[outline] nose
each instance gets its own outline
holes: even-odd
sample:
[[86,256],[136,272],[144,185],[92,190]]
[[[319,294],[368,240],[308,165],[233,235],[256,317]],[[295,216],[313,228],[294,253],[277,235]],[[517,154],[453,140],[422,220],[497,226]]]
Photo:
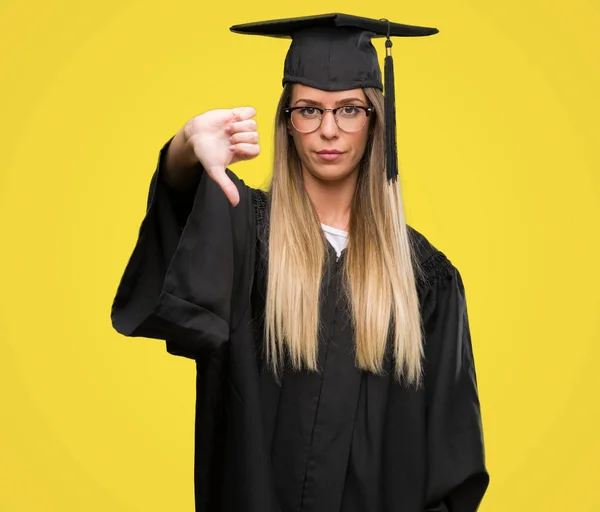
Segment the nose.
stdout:
[[339,134],[339,128],[337,125],[334,115],[332,111],[324,111],[322,122],[320,127],[321,135],[324,138],[329,139],[337,137]]

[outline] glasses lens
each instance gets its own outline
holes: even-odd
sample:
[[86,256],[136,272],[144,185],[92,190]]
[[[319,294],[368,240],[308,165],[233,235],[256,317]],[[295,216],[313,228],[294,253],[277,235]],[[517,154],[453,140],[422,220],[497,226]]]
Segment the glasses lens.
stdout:
[[342,130],[351,132],[360,130],[365,125],[367,117],[366,112],[364,109],[352,106],[347,106],[339,109],[336,116],[338,125]]
[[310,132],[318,129],[321,123],[320,117],[320,111],[313,107],[304,107],[292,111],[291,118],[292,123],[296,130],[303,132]]
[[[336,121],[340,129],[344,131],[352,132],[361,130],[366,123],[367,117],[367,112],[362,108],[351,106],[340,107],[336,114]],[[308,106],[293,110],[291,114],[291,121],[296,130],[303,132],[311,132],[317,130],[321,124],[321,116],[320,112],[317,108]]]

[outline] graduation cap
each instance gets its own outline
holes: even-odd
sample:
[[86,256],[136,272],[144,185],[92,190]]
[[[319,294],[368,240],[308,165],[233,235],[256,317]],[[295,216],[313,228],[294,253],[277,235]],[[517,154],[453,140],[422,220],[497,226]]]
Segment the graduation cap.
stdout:
[[[298,83],[323,90],[334,91],[371,87],[385,91],[386,163],[388,181],[397,180],[398,172],[395,113],[394,73],[391,51],[392,43],[391,36],[408,37],[419,37],[438,33],[438,29],[389,22],[385,19],[379,20],[345,14],[334,13],[311,16],[263,21],[231,26],[230,30],[236,33],[284,38],[292,38],[292,43],[285,58],[283,84]],[[386,46],[384,90],[377,53],[370,39],[386,36]]]

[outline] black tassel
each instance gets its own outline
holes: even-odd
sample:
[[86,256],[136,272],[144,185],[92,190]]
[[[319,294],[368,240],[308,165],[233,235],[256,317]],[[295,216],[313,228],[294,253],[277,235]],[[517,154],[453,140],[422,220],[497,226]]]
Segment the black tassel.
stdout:
[[388,182],[397,181],[398,175],[397,143],[396,136],[396,110],[395,105],[394,74],[393,61],[391,53],[392,42],[388,37],[385,43],[386,49],[386,55],[384,63],[384,86],[385,90],[384,99],[385,119],[386,141],[386,165]]

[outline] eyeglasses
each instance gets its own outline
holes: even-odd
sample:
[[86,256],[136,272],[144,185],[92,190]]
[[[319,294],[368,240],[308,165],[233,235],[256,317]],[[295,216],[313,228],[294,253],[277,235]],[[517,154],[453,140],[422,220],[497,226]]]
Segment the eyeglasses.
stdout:
[[324,114],[328,111],[332,112],[337,125],[340,129],[346,132],[356,132],[361,130],[365,125],[368,117],[374,111],[374,107],[369,107],[350,105],[340,107],[331,109],[330,107],[326,109],[312,106],[289,107],[284,109],[284,113],[289,116],[292,124],[296,130],[302,133],[309,133],[317,130],[321,126]]

